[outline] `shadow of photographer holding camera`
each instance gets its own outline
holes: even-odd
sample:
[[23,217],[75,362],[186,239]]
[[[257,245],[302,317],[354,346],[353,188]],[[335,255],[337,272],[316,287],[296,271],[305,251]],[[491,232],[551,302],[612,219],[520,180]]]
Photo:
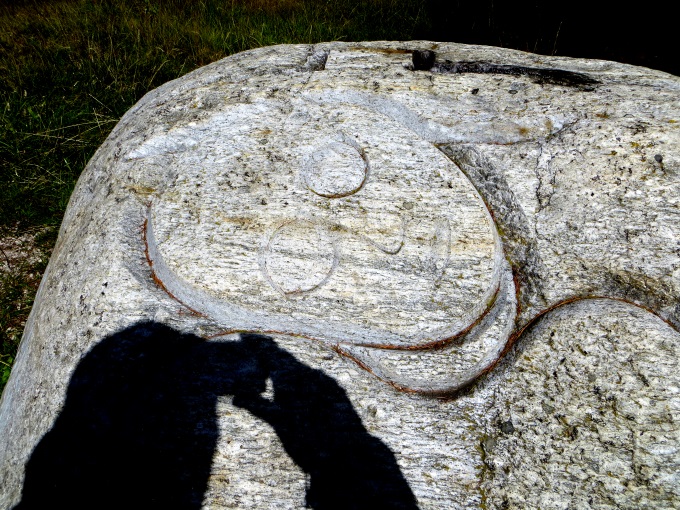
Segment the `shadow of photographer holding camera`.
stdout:
[[[367,432],[343,389],[331,377],[300,362],[265,335],[243,334],[240,341],[216,342],[181,333],[161,324],[147,322],[133,326],[102,340],[81,361],[72,376],[64,406],[52,429],[42,438],[28,462],[22,500],[14,510],[60,507],[76,509],[162,508],[201,509],[219,433],[215,409],[218,397],[233,394],[233,403],[272,425],[288,454],[310,476],[305,503],[313,509],[417,508],[416,501],[389,448]],[[270,379],[275,394],[271,401],[262,396]]]

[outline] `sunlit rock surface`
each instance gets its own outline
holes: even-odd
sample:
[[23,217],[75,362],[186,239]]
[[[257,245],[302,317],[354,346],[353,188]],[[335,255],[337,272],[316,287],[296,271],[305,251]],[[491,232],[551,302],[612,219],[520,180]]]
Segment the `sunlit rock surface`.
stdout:
[[[124,400],[135,400],[126,370],[151,370],[117,344],[165,335],[177,351],[153,368],[154,378],[182,393],[181,420],[170,419],[180,441],[205,440],[201,470],[187,460],[177,478],[194,480],[186,508],[321,508],[339,486],[334,504],[365,509],[401,501],[406,508],[674,508],[680,500],[680,380],[678,362],[680,333],[680,79],[660,72],[609,62],[547,57],[494,48],[425,42],[372,42],[269,47],[238,54],[205,67],[149,93],[127,113],[88,165],[73,195],[0,407],[0,507],[11,508],[23,499],[25,508],[47,472],[61,469],[54,449],[73,422],[89,422],[70,405],[86,401],[77,388],[87,387],[103,427],[118,430],[103,403],[126,387]],[[347,459],[330,466],[346,446],[367,452],[365,474]],[[153,446],[169,458],[181,449],[177,438]],[[116,371],[107,368],[108,345],[113,347]],[[193,345],[182,363],[182,345]],[[161,395],[170,387],[148,385]]]

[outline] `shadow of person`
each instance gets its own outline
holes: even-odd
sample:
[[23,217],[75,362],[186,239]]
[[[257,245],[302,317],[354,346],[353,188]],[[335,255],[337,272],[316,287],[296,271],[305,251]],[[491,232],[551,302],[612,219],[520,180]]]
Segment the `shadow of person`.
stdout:
[[233,404],[246,409],[272,426],[281,440],[287,453],[310,477],[306,497],[307,506],[316,509],[417,509],[416,501],[389,448],[367,432],[346,394],[336,381],[319,370],[310,368],[282,349],[270,338],[258,335],[241,335],[244,343],[258,345],[250,351],[258,356],[257,366],[264,370],[273,384],[274,400],[264,399],[257,391],[241,391],[234,396]]
[[[219,433],[215,409],[218,397],[231,394],[244,408],[270,422],[281,438],[287,451],[311,475],[312,483],[308,499],[315,508],[335,508],[324,495],[317,495],[327,484],[335,494],[339,489],[331,487],[329,476],[337,468],[312,459],[321,452],[346,466],[351,466],[338,452],[342,439],[354,443],[345,445],[352,452],[361,444],[376,451],[371,455],[361,454],[362,462],[380,463],[360,468],[370,477],[377,473],[374,484],[360,483],[345,489],[357,498],[382,492],[386,501],[398,494],[407,502],[415,501],[388,448],[366,432],[344,393],[333,380],[302,364],[266,337],[246,335],[239,341],[210,342],[193,335],[181,333],[161,324],[148,322],[135,325],[104,339],[89,351],[78,365],[70,381],[65,404],[54,424],[37,445],[27,464],[22,499],[14,510],[54,508],[85,509],[158,508],[201,509]],[[276,394],[274,401],[278,414],[265,415],[257,406],[267,402],[259,395],[265,391],[268,376],[272,378]],[[369,508],[362,503],[354,503],[342,508]],[[356,475],[340,477],[341,483],[354,481]],[[303,432],[309,434],[304,445],[298,439]],[[309,410],[304,410],[304,399],[309,399]],[[310,413],[315,408],[319,416]]]

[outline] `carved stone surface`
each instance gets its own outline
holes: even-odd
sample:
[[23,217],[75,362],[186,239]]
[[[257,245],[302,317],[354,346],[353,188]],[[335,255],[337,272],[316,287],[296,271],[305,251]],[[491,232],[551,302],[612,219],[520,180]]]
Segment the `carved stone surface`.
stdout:
[[[91,402],[106,401],[115,390],[91,374],[119,373],[100,365],[105,346],[167,334],[179,346],[204,338],[208,351],[185,356],[192,370],[181,369],[181,355],[163,363],[192,380],[187,399],[211,407],[205,487],[186,497],[207,508],[269,508],[324,507],[318,494],[331,494],[329,473],[300,451],[305,434],[311,450],[335,436],[366,445],[367,459],[380,458],[386,482],[355,490],[365,506],[381,495],[424,508],[673,508],[680,499],[680,352],[680,79],[660,72],[608,62],[546,57],[502,49],[427,42],[273,46],[238,54],[205,67],[149,93],[127,113],[88,165],[73,195],[0,406],[0,508],[10,508],[22,499],[22,487],[39,487],[40,463],[65,434],[80,387],[92,388]],[[348,499],[363,476],[349,464],[333,472]],[[205,419],[198,406],[186,410],[178,437]],[[309,425],[327,410],[333,418],[315,428]],[[258,349],[246,332],[266,335]],[[185,334],[178,340],[159,323]],[[206,376],[201,366],[221,366]],[[327,400],[311,391],[327,388]],[[202,400],[207,386],[216,396]]]

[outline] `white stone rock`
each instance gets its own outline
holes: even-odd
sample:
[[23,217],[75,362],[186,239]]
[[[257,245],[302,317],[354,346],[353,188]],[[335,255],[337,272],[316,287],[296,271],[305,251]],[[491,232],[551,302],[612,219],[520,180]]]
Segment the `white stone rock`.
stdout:
[[[680,303],[680,79],[660,72],[609,62],[548,57],[495,48],[424,42],[271,46],[228,57],[150,92],[125,115],[82,174],[70,203],[0,406],[0,508],[10,508],[20,501],[34,448],[62,437],[78,377],[104,347],[147,320],[205,339],[208,352],[228,353],[235,373],[253,374],[250,360],[240,360],[244,331],[273,337],[277,358],[329,390],[327,405],[354,407],[336,416],[360,418],[355,432],[379,451],[386,444],[420,508],[674,508],[680,499],[679,350]],[[315,503],[322,476],[304,462],[267,406],[281,406],[287,390],[283,369],[270,368],[272,376],[251,388],[257,399],[243,401],[243,388],[229,385],[215,400],[207,426],[193,408],[186,419],[213,430],[215,445],[202,502],[204,508],[296,508]],[[435,51],[432,68],[413,70],[413,51]],[[326,439],[348,433],[343,423],[323,425]],[[310,387],[301,392],[321,406],[323,399]],[[224,361],[215,353],[207,365]]]

